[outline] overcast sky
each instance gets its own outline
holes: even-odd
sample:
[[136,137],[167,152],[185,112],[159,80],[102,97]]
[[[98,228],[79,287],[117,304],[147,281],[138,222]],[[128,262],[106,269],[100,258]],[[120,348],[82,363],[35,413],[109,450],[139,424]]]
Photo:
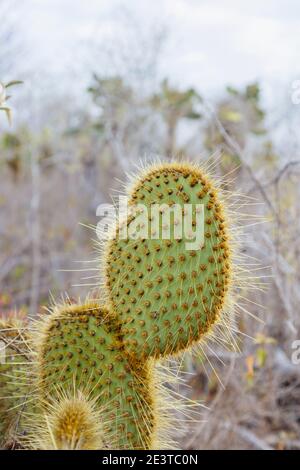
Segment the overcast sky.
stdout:
[[[60,82],[65,71],[73,68],[80,77],[80,67],[85,68],[85,57],[82,53],[81,45],[96,42],[104,47],[111,38],[120,33],[119,13],[123,6],[132,12],[141,29],[149,32],[155,26],[167,26],[168,36],[161,66],[161,75],[167,74],[177,84],[182,86],[191,85],[203,91],[222,91],[227,84],[243,84],[257,79],[273,89],[278,85],[288,87],[291,81],[300,77],[300,0],[253,0],[249,1],[233,0],[39,0],[24,0],[22,17],[20,30],[30,51],[30,60],[36,64],[37,70],[46,73],[54,72]],[[99,58],[95,56],[95,64],[98,69],[106,65],[98,62]]]

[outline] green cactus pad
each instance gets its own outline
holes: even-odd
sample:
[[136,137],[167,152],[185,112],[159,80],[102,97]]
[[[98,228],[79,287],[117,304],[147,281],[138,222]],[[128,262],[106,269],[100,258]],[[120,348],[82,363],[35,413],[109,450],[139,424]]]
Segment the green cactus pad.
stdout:
[[18,427],[18,433],[22,433],[22,418],[21,414],[28,392],[28,383],[26,371],[26,364],[28,360],[28,346],[24,331],[24,323],[20,320],[12,319],[0,320],[0,346],[2,350],[0,366],[0,447],[12,446],[16,446],[16,430]]
[[110,242],[104,256],[106,285],[111,309],[117,313],[121,322],[121,331],[126,349],[133,357],[160,357],[181,351],[200,339],[217,320],[222,309],[231,275],[230,250],[223,206],[214,185],[200,169],[190,164],[169,163],[149,168],[140,176],[131,192],[129,203],[131,207],[141,204],[148,208],[149,220],[153,218],[149,210],[153,204],[178,205],[186,212],[185,204],[192,204],[192,219],[195,224],[198,205],[202,205],[204,220],[204,245],[191,250],[186,247],[191,240],[184,233],[182,238],[175,237],[175,229],[176,223],[172,225],[169,238],[164,240],[163,231],[169,228],[161,212],[158,217],[159,231],[153,234],[153,225],[149,223],[147,235],[141,238],[139,234],[146,228],[138,226],[139,213],[131,214],[127,222],[127,227],[136,238],[128,237],[124,239],[119,236],[124,227],[120,225],[117,229],[115,238]]
[[106,443],[108,448],[127,449],[136,449],[149,448],[155,425],[152,411],[151,376],[149,367],[136,362],[129,363],[123,349],[123,345],[119,338],[119,326],[106,309],[92,303],[84,305],[66,306],[53,312],[40,329],[41,338],[38,348],[38,372],[41,383],[41,392],[45,400],[59,388],[67,391],[73,389],[87,392],[92,400],[96,398],[103,412],[103,418],[105,435],[110,436],[110,442]]

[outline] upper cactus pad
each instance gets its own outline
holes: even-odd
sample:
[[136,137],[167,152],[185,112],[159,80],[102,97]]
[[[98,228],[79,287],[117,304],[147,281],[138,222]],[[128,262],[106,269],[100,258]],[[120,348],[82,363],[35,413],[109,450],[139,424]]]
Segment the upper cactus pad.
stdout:
[[[131,207],[141,204],[147,209],[148,221],[153,223],[155,218],[150,210],[154,203],[162,206],[157,219],[158,224],[149,223],[145,233],[145,227],[139,226],[140,212],[133,213],[126,223],[128,230],[133,236],[125,238],[119,236],[123,227],[119,226],[105,253],[105,276],[111,307],[118,315],[122,324],[121,329],[126,349],[135,357],[157,357],[175,353],[186,348],[202,337],[216,320],[222,308],[230,280],[231,268],[229,243],[223,207],[215,187],[205,174],[196,166],[189,164],[169,163],[151,167],[140,176],[131,191],[129,203]],[[164,216],[167,208],[175,205],[180,205],[183,215],[187,214],[187,204],[191,206],[192,228],[195,229],[197,213],[203,211],[204,223],[204,246],[197,245],[193,250],[188,245],[191,241],[189,232],[183,233],[181,240],[175,235],[176,215],[168,221]],[[170,228],[170,235],[167,239],[164,234]],[[142,238],[137,234],[143,230]]]

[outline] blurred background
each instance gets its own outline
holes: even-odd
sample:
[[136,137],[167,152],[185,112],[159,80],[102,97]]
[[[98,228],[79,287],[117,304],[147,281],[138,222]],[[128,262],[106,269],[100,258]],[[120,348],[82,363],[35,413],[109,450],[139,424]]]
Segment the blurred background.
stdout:
[[[213,154],[214,170],[218,176],[230,175],[225,190],[246,194],[249,205],[242,208],[241,224],[246,224],[242,250],[248,258],[252,273],[247,296],[240,306],[236,329],[239,351],[215,345],[193,357],[187,356],[182,366],[189,387],[182,393],[206,405],[199,422],[186,425],[177,436],[181,447],[187,449],[300,449],[300,355],[295,350],[300,334],[300,132],[300,3],[296,0],[274,0],[243,2],[236,0],[162,0],[158,1],[72,0],[0,0],[0,81],[22,80],[24,84],[11,88],[12,125],[8,123],[5,113],[0,111],[0,311],[2,316],[35,314],[66,292],[71,298],[84,297],[95,282],[85,270],[95,257],[92,231],[79,224],[97,224],[96,209],[101,202],[110,202],[112,191],[119,189],[126,174],[154,156],[208,160]],[[263,224],[252,223],[252,213],[264,217],[267,222]]]

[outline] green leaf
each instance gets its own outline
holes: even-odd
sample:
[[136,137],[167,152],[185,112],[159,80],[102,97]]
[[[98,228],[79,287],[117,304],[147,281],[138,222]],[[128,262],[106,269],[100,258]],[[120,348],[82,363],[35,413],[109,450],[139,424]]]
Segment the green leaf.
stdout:
[[202,115],[201,114],[194,111],[192,111],[188,113],[185,116],[186,118],[191,119],[198,119],[202,118]]
[[238,96],[239,93],[238,90],[230,86],[227,86],[226,89],[228,93],[234,96]]
[[262,368],[265,365],[267,357],[267,351],[263,348],[258,348],[256,352],[256,356],[257,362],[258,367]]
[[242,121],[243,117],[240,112],[231,109],[225,108],[224,108],[220,110],[220,115],[221,119],[230,122],[237,123]]
[[6,107],[0,107],[0,110],[4,111],[6,113],[9,124],[11,125],[12,121],[12,113],[10,108]]
[[23,81],[15,80],[16,81],[11,81],[6,84],[5,87],[6,88],[16,85],[23,84]]

